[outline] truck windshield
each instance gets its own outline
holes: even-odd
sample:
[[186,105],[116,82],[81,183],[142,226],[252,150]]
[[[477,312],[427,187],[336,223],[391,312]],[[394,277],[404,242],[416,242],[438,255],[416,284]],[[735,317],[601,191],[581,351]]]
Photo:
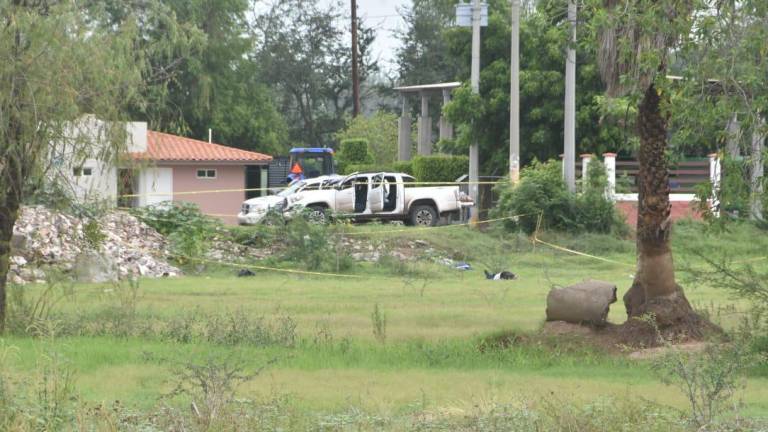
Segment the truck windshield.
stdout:
[[277,193],[277,195],[283,197],[287,197],[297,192],[301,189],[307,184],[303,181],[299,181],[292,184],[287,188]]

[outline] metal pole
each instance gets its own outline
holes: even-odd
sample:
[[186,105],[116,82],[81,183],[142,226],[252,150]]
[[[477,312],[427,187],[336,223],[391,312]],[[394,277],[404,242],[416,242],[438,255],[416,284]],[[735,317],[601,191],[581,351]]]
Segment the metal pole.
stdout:
[[[473,93],[479,94],[480,52],[480,37],[481,9],[480,0],[474,0],[472,11],[472,48],[471,71],[471,88]],[[475,210],[472,214],[472,222],[478,221],[479,197],[479,189],[477,183],[479,179],[479,150],[476,137],[470,146],[469,182],[469,194],[475,203]]]
[[569,45],[567,51],[565,79],[565,102],[564,135],[564,177],[567,188],[571,193],[575,192],[575,80],[576,55],[575,51],[576,37],[576,27],[577,11],[576,0],[569,0],[568,5],[568,20],[570,24],[570,30]]
[[352,21],[351,25],[352,49],[352,69],[353,113],[353,117],[357,117],[360,113],[360,105],[359,72],[358,68],[359,64],[358,53],[357,26],[357,7],[356,0],[351,0],[351,17]]
[[519,180],[520,160],[520,117],[519,94],[519,41],[520,19],[520,0],[511,0],[511,50],[510,73],[510,139],[509,172],[510,182],[515,185]]

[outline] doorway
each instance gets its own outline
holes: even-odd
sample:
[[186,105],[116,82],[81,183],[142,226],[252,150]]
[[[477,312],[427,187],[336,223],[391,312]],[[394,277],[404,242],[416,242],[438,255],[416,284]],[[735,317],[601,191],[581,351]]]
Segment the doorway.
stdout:
[[138,192],[138,179],[136,175],[136,170],[132,169],[118,169],[117,207],[128,208],[138,207],[139,196],[135,196]]
[[245,193],[245,199],[249,199],[262,196],[265,194],[263,190],[259,190],[267,185],[262,185],[262,166],[249,165],[245,167],[245,188],[247,189]]

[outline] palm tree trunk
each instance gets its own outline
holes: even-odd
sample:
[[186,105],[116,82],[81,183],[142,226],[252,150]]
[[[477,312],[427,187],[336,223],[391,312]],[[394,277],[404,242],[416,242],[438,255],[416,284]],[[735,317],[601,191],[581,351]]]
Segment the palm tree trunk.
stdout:
[[638,266],[633,285],[623,298],[629,317],[636,317],[649,313],[655,314],[657,324],[661,327],[672,325],[691,316],[693,311],[682,290],[676,283],[673,260],[669,241],[671,228],[668,173],[666,153],[667,141],[667,129],[666,120],[661,111],[660,96],[652,84],[646,91],[639,106],[638,121],[638,130],[640,138],[638,185],[639,185],[637,231]]

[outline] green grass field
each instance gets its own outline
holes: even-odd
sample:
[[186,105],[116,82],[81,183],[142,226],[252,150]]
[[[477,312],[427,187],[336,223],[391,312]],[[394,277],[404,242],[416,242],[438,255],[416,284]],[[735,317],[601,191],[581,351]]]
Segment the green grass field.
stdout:
[[[171,320],[186,316],[263,317],[269,323],[289,316],[299,339],[292,345],[218,344],[196,340],[184,344],[154,337],[72,336],[54,338],[7,337],[1,340],[0,352],[10,353],[4,366],[18,377],[33,377],[46,353],[59,352],[75,372],[77,390],[86,401],[119,401],[142,409],[153,406],[174,387],[170,372],[175,364],[209,358],[238,357],[252,370],[274,360],[265,370],[237,390],[243,398],[291,397],[303,410],[337,412],[352,406],[383,415],[410,412],[416,407],[461,412],[495,403],[555,397],[571,401],[589,401],[608,396],[641,398],[683,409],[687,401],[677,389],[659,383],[647,362],[631,361],[625,356],[600,352],[575,340],[546,343],[523,343],[501,350],[479,351],[481,338],[504,330],[522,335],[533,334],[543,325],[546,294],[552,285],[567,285],[590,277],[615,282],[622,294],[631,284],[632,267],[557,252],[540,245],[535,248],[521,238],[457,228],[423,232],[387,234],[388,239],[420,238],[450,255],[473,263],[475,270],[464,272],[425,261],[402,266],[358,265],[349,272],[354,278],[303,276],[261,271],[251,278],[234,277],[235,270],[221,267],[196,275],[173,279],[140,280],[135,316]],[[119,288],[112,285],[76,285],[55,309],[62,316],[97,316],[109,314],[120,302]],[[768,247],[764,238],[740,241],[753,235],[747,228],[714,238],[703,236],[696,225],[683,225],[676,240],[690,245],[727,240],[730,248],[743,256],[757,256]],[[548,236],[548,240],[632,265],[633,243],[598,236],[575,238]],[[750,371],[746,387],[738,396],[744,403],[744,415],[768,416],[768,372],[760,368]],[[727,291],[706,286],[684,285],[690,301],[713,310],[743,310],[747,303],[731,298]],[[486,281],[481,269],[500,265],[518,274],[518,281]],[[376,304],[386,317],[386,342],[375,339],[371,314]],[[610,321],[620,324],[626,316],[621,300],[611,308]],[[734,326],[739,316],[730,312],[717,319],[726,327]],[[26,299],[34,299],[44,287],[24,287]],[[356,231],[387,230],[381,226],[362,226]],[[679,262],[696,262],[692,257],[680,253]]]

